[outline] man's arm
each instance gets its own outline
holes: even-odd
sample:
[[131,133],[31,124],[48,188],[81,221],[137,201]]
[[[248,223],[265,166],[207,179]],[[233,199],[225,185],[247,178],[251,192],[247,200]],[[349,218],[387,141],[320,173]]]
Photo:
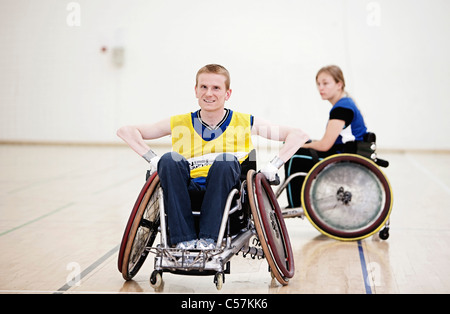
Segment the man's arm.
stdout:
[[279,152],[278,158],[284,163],[290,159],[294,154],[305,142],[309,140],[309,136],[305,132],[298,128],[291,127],[274,124],[264,119],[254,117],[254,123],[252,129],[252,134],[256,134],[265,138],[272,140],[280,141],[284,141],[284,145],[282,147]]
[[150,151],[150,148],[145,141],[146,140],[157,139],[171,134],[170,122],[170,118],[159,121],[153,124],[140,125],[132,126],[124,126],[118,129],[117,134],[120,138],[126,142],[133,150],[141,156],[143,156]]

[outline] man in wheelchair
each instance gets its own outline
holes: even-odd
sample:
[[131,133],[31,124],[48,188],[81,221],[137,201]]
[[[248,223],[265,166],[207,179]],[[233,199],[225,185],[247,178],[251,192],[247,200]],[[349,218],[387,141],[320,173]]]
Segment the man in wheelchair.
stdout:
[[[180,249],[196,249],[205,250],[214,248],[220,227],[224,205],[230,190],[239,185],[241,174],[241,164],[249,158],[249,153],[254,149],[251,136],[258,135],[268,139],[285,142],[278,155],[260,170],[269,181],[274,181],[279,168],[307,141],[308,137],[301,129],[274,124],[266,120],[225,108],[225,103],[231,95],[229,72],[222,66],[210,63],[199,70],[196,77],[195,93],[200,109],[194,112],[174,116],[152,124],[120,127],[117,133],[132,149],[150,163],[151,170],[158,172],[163,192],[164,202],[167,214],[170,244]],[[152,151],[145,141],[160,138],[168,135],[172,136],[172,152],[159,156]],[[204,193],[200,211],[199,230],[197,234],[189,195],[196,192]]]

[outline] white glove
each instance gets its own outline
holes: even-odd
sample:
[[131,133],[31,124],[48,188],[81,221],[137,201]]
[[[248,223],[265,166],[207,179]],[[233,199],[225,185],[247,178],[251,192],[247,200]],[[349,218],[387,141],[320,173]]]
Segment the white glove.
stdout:
[[276,157],[272,159],[272,161],[262,168],[260,171],[266,178],[269,182],[272,182],[277,180],[277,173],[278,169],[285,163],[277,156]]
[[160,157],[161,156],[157,156],[153,157],[150,161],[150,172],[153,173],[157,171],[158,161],[159,163]]
[[157,166],[160,159],[160,156],[157,155],[150,149],[147,153],[142,156],[150,165],[150,173],[153,173],[157,171]]
[[268,164],[261,168],[260,172],[264,175],[269,182],[274,181],[275,181],[278,168],[275,167],[272,163],[268,163]]

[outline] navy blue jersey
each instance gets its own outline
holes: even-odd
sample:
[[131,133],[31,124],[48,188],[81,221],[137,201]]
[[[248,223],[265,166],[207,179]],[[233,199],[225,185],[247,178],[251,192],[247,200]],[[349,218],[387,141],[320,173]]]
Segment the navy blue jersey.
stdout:
[[353,117],[349,125],[346,120],[346,124],[337,139],[335,144],[342,144],[353,141],[362,141],[364,136],[367,132],[367,128],[364,121],[363,117],[361,113],[352,99],[348,97],[342,98],[334,105],[330,111],[330,118],[332,118],[332,113],[334,109],[341,108],[351,110],[353,114]]

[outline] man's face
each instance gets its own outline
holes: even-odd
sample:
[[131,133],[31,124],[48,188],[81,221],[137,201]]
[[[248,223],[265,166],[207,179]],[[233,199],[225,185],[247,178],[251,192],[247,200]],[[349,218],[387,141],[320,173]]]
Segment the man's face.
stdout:
[[231,89],[227,90],[225,83],[226,77],[220,74],[208,73],[203,73],[199,75],[198,80],[197,86],[195,88],[196,97],[200,106],[202,110],[208,111],[223,110],[226,101],[230,98],[231,94]]

